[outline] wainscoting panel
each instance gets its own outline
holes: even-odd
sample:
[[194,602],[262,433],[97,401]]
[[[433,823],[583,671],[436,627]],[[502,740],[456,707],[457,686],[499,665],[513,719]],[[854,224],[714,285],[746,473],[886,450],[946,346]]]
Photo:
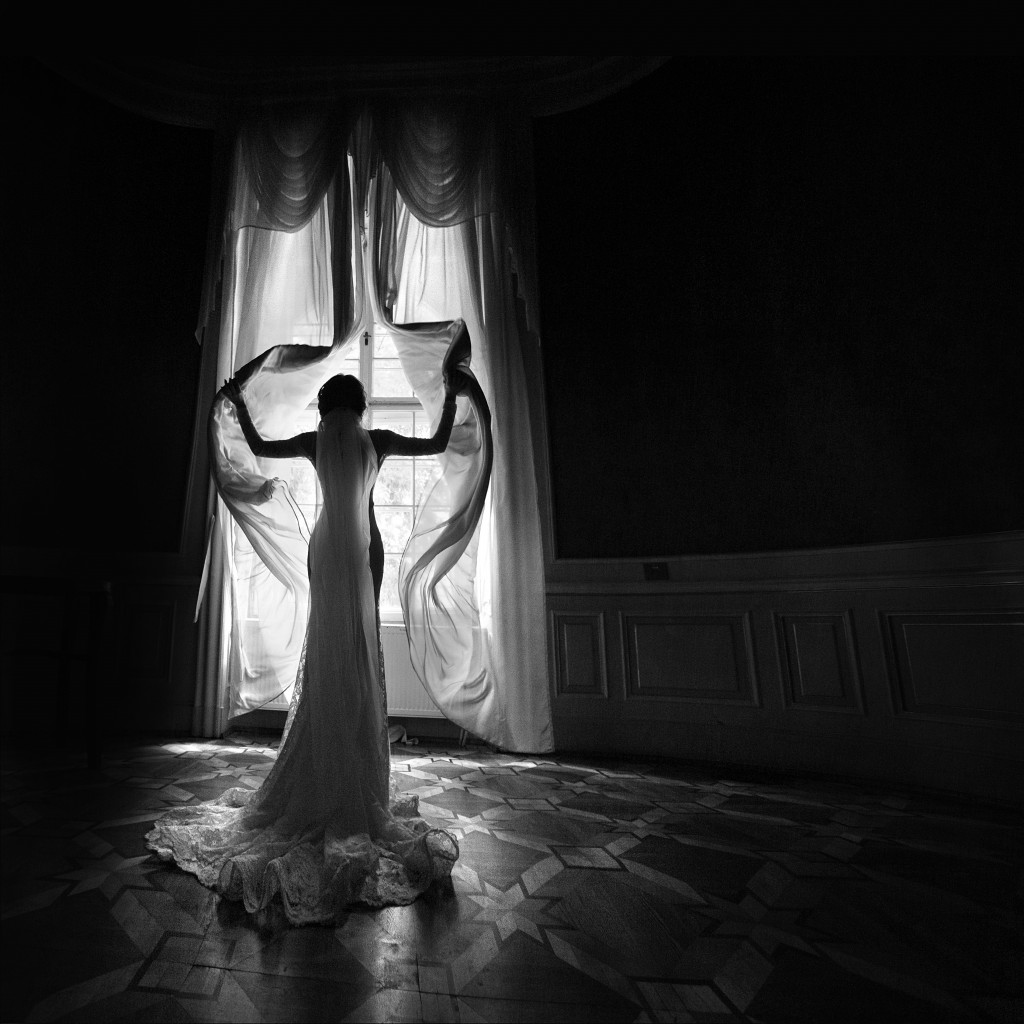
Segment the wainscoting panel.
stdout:
[[623,614],[620,619],[627,662],[627,695],[632,698],[655,698],[697,703],[733,703],[757,706],[750,623],[748,615],[711,615],[689,616]]
[[993,722],[1024,723],[1024,611],[1000,611],[908,614],[880,613],[886,645],[894,707],[898,715],[943,719],[962,718]]
[[863,710],[854,646],[852,622],[848,613],[832,614],[791,613],[775,615],[776,634],[785,705],[790,708],[861,714]]
[[576,696],[606,698],[608,694],[608,674],[606,654],[604,616],[602,612],[584,612],[572,614],[552,612],[550,616],[550,626],[552,649],[554,656],[554,678],[555,692],[561,696]]
[[[1024,539],[1008,541],[999,561],[980,541],[978,566],[929,572],[919,548],[891,546],[861,573],[851,561],[846,574],[826,575],[839,556],[821,554],[822,573],[810,576],[811,555],[794,555],[794,576],[769,571],[776,563],[751,555],[748,579],[737,578],[740,557],[669,564],[669,580],[644,581],[641,563],[586,563],[572,579],[572,565],[559,563],[560,578],[548,580],[548,605],[552,644],[552,706],[558,750],[653,756],[874,780],[890,787],[921,786],[1004,803],[1024,803]],[[966,560],[971,546],[952,543],[928,552],[933,559]],[[708,579],[686,578],[699,570]]]

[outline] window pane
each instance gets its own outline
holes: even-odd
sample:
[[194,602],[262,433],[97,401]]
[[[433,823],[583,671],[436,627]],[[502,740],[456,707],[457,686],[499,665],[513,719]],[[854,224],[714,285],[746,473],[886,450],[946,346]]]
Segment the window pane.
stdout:
[[353,345],[349,350],[345,358],[341,363],[338,372],[351,375],[361,379],[360,368],[360,352],[361,342]]
[[387,553],[399,554],[403,551],[411,532],[412,522],[412,508],[392,508],[375,509],[375,513],[382,537],[384,548]]
[[373,408],[371,412],[371,422],[373,428],[390,430],[405,436],[411,436],[413,432],[413,419],[414,411],[410,409],[383,409]]
[[297,323],[292,326],[292,343],[319,346],[331,345],[331,336],[326,324],[319,322],[310,322],[308,323]]
[[392,336],[388,334],[375,334],[374,341],[374,359],[383,359],[394,360],[396,365],[398,360],[398,353]]
[[376,398],[413,397],[414,393],[406,380],[404,373],[396,361],[383,361],[374,360],[372,394]]
[[420,409],[415,412],[415,423],[414,428],[416,437],[430,437],[433,433],[431,426],[430,418],[424,410]]
[[412,505],[414,500],[413,481],[413,460],[389,458],[384,463],[374,488],[374,502],[377,507],[396,504],[403,505]]

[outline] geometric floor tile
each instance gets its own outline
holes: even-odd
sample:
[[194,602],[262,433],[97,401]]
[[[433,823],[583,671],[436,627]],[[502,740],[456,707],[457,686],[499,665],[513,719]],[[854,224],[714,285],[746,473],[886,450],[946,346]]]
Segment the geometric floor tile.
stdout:
[[275,906],[253,918],[145,850],[143,835],[162,809],[212,798],[235,786],[258,787],[276,757],[274,745],[241,734],[217,741],[147,741],[106,748],[101,769],[89,771],[77,754],[51,758],[5,750],[2,798],[4,977],[0,1020],[211,1021],[309,1020],[484,1021],[1012,1021],[1024,1020],[1024,821],[1015,811],[945,802],[931,795],[803,778],[739,777],[667,762],[503,755],[482,746],[392,748],[392,768],[400,790],[419,796],[425,817],[456,834],[462,851],[451,881],[407,907],[352,907],[334,927],[289,928]]
[[501,799],[481,797],[461,789],[450,789],[442,794],[431,796],[424,801],[432,807],[444,809],[466,817],[474,817],[485,811],[490,810],[501,805]]
[[562,801],[560,805],[567,809],[582,811],[617,820],[632,821],[651,812],[654,808],[653,804],[641,803],[628,799],[619,799],[615,796],[605,795],[597,793],[574,795]]
[[503,832],[472,832],[460,841],[460,855],[473,865],[478,874],[482,875],[494,886],[506,890],[520,879],[522,875],[538,862],[549,856],[547,851],[540,851],[502,839]]

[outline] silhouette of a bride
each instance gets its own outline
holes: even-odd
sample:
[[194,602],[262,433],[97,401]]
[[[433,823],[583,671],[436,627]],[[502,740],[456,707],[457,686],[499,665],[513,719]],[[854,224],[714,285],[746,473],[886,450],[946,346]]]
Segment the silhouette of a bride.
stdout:
[[410,903],[433,882],[449,876],[459,851],[455,838],[420,818],[415,798],[400,795],[391,777],[386,705],[377,607],[383,570],[383,547],[373,514],[372,489],[382,461],[390,455],[424,455],[444,451],[454,422],[458,370],[445,377],[445,406],[432,438],[408,438],[387,430],[364,430],[365,394],[357,378],[341,375],[329,379],[319,393],[319,429],[277,442],[261,439],[249,416],[238,383],[227,381],[221,393],[236,406],[240,425],[256,456],[306,459],[313,461],[323,496],[322,510],[312,533],[309,550],[309,619],[291,707],[277,760],[260,789],[233,788],[213,802],[171,809],[147,833],[147,846],[253,913],[267,907],[278,894],[292,924],[331,923],[353,902],[378,906]]

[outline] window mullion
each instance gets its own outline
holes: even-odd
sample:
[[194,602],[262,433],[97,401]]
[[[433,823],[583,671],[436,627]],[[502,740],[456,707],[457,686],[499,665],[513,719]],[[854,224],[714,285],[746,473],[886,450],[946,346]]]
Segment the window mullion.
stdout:
[[372,376],[373,360],[373,349],[374,325],[372,321],[370,326],[363,334],[359,341],[360,347],[360,373],[368,399],[373,397],[373,380]]

